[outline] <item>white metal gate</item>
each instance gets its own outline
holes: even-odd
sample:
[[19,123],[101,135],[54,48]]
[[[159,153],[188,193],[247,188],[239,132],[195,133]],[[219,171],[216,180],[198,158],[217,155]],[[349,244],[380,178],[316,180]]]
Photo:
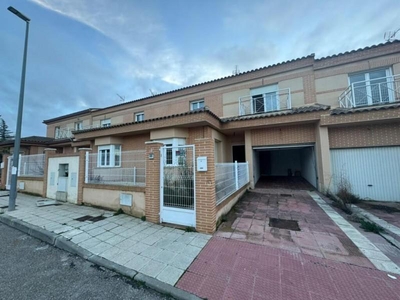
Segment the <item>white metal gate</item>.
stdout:
[[10,190],[11,182],[12,171],[13,163],[13,156],[9,156],[8,159],[7,178],[6,176],[6,190]]
[[196,227],[196,216],[195,209],[196,205],[195,178],[195,149],[194,145],[187,145],[183,146],[165,146],[160,148],[160,221],[163,222],[187,226]]
[[400,190],[399,186],[400,180],[400,147],[378,147],[374,148],[338,149],[331,149],[332,174],[333,182],[336,184],[343,177],[348,180],[351,185],[353,193],[364,199],[370,199],[384,201],[400,201]]

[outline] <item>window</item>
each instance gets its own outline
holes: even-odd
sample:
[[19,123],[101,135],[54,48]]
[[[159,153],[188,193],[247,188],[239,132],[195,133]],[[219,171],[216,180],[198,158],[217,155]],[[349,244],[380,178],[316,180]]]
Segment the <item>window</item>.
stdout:
[[121,145],[106,145],[104,146],[99,146],[98,151],[98,167],[120,167],[121,165]]
[[204,107],[204,100],[200,100],[198,101],[194,101],[190,103],[190,110],[195,110],[200,109]]
[[349,82],[353,91],[352,94],[354,105],[357,106],[371,105],[375,104],[391,102],[394,100],[393,93],[393,79],[391,76],[391,69],[379,69],[372,71],[354,74],[349,75]]
[[279,110],[280,106],[278,94],[277,89],[278,91],[278,85],[271,85],[263,87],[254,89],[251,90],[252,102],[252,113],[260,113],[274,111]]
[[144,120],[144,112],[138,112],[140,113],[135,113],[135,122],[145,121]]
[[79,122],[75,122],[74,127],[75,130],[82,130],[83,128],[83,122],[81,121],[77,121]]
[[111,119],[104,119],[103,121],[102,119],[100,123],[101,127],[110,127],[111,125]]
[[59,138],[60,134],[60,127],[58,126],[56,127],[55,128],[55,137],[56,139]]

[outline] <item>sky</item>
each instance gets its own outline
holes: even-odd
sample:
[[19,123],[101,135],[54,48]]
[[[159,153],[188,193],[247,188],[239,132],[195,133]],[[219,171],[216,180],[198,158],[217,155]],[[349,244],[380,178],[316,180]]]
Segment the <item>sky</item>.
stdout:
[[314,53],[317,58],[385,42],[383,33],[400,28],[400,1],[396,0],[311,0],[305,1],[269,0],[44,0],[2,0],[0,6],[0,115],[5,120],[11,131],[15,132],[17,115],[25,30],[25,22],[7,10],[7,6],[13,6],[31,19],[30,25],[22,136],[45,135],[43,120],[89,108],[100,108],[121,103],[121,97],[128,101],[231,75],[236,66],[242,72],[301,57]]

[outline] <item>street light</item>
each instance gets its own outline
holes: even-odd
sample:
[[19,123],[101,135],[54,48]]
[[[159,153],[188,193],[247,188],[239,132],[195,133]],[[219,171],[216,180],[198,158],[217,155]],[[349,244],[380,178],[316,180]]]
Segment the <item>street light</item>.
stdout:
[[13,163],[11,174],[11,183],[9,199],[9,205],[8,210],[11,211],[15,210],[15,205],[17,193],[17,181],[19,158],[20,147],[21,133],[22,119],[23,109],[24,95],[25,79],[26,69],[27,51],[28,41],[29,25],[30,19],[14,8],[10,6],[8,10],[26,22],[25,44],[24,49],[22,71],[21,80],[19,101],[17,122],[15,138],[14,144]]

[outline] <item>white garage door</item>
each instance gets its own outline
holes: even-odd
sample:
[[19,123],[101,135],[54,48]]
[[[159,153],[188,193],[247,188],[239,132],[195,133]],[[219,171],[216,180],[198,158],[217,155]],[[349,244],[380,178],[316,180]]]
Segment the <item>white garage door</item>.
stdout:
[[341,149],[331,149],[332,174],[333,182],[337,182],[341,175],[346,177],[351,184],[353,193],[360,196],[361,198],[385,201],[400,201],[400,147],[382,147],[378,148]]

